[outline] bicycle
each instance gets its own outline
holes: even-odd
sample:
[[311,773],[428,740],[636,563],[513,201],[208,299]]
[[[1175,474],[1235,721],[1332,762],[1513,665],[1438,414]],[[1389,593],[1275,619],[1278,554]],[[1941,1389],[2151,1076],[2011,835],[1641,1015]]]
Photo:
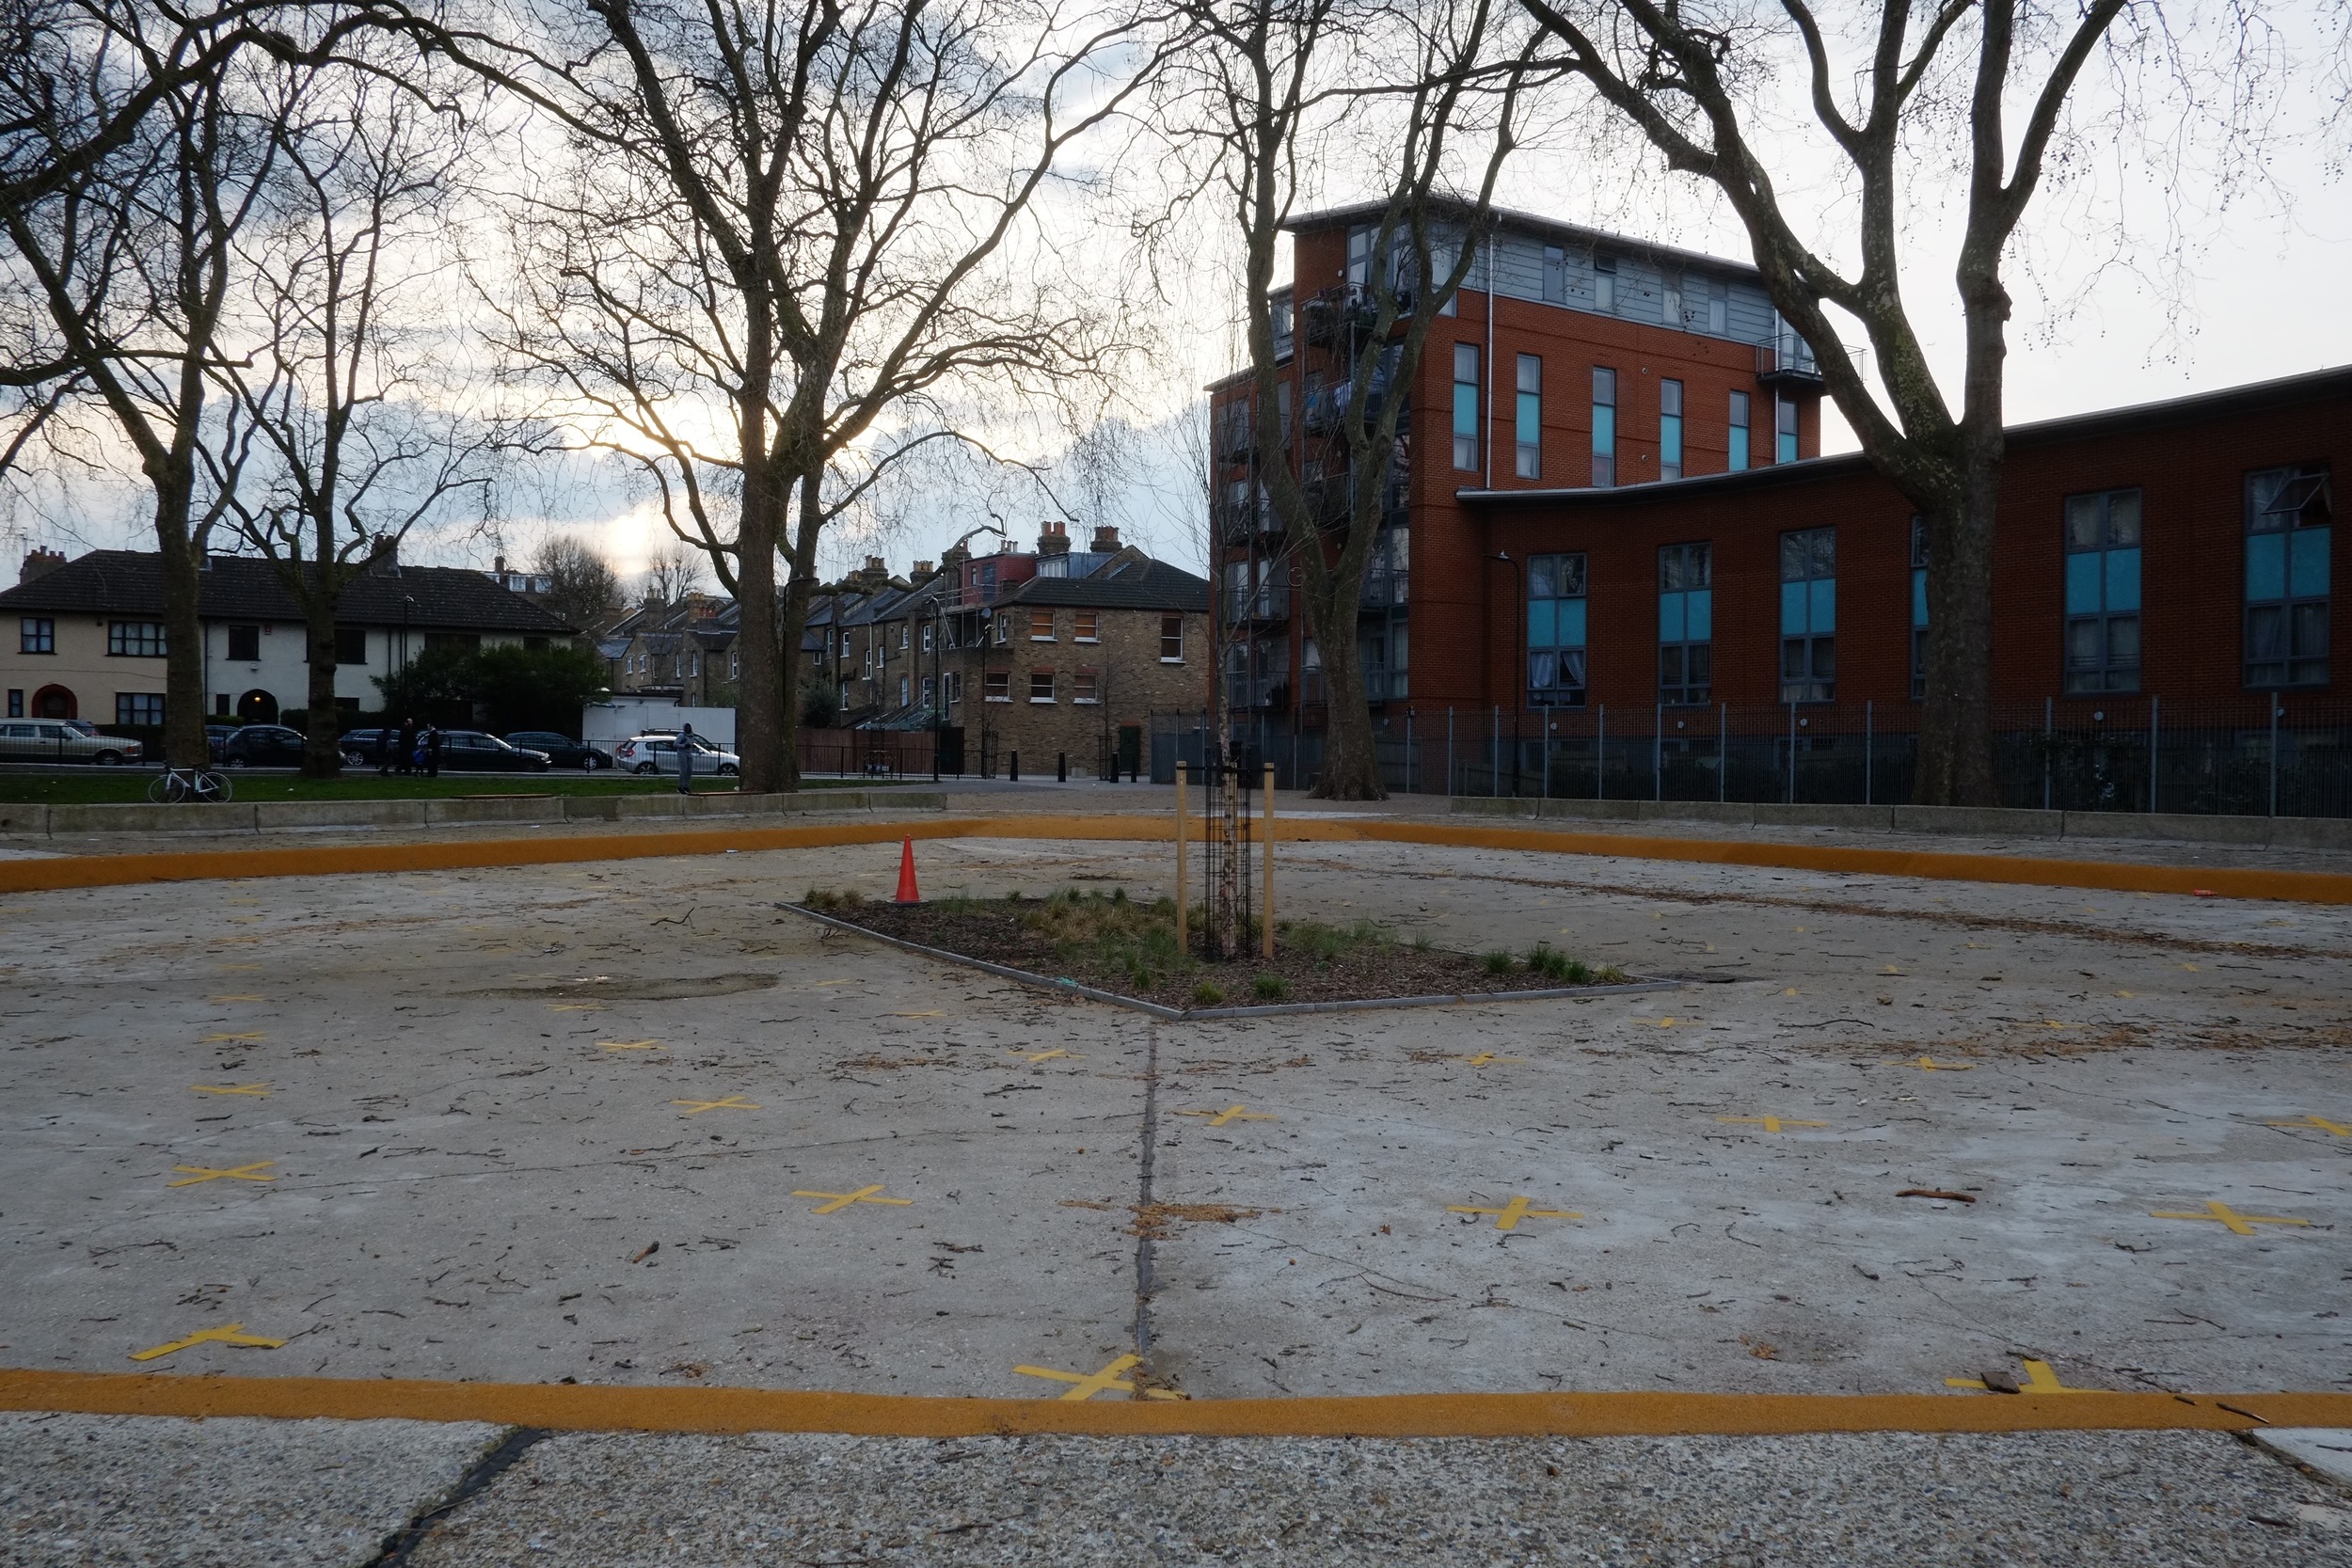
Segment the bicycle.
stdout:
[[221,804],[232,800],[233,791],[230,779],[210,768],[183,768],[168,767],[147,786],[150,802]]

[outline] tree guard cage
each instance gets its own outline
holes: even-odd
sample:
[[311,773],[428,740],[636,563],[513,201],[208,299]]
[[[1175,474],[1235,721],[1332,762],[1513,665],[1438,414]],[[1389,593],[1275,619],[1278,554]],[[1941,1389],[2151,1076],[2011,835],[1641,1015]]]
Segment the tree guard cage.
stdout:
[[[1213,758],[1194,775],[1198,780],[1197,812],[1203,828],[1199,850],[1200,913],[1190,946],[1199,957],[1213,961],[1246,959],[1253,950],[1254,923],[1252,862],[1256,840],[1251,801],[1258,771],[1236,755],[1229,759]],[[1193,855],[1193,845],[1179,847],[1180,855]]]

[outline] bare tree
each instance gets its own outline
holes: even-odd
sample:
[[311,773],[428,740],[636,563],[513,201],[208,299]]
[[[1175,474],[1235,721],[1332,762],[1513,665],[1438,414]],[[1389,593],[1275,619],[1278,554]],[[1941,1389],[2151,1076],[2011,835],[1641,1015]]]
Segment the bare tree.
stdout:
[[641,578],[641,598],[668,605],[676,603],[689,593],[701,590],[707,580],[707,557],[695,546],[679,539],[660,545],[649,555]]
[[967,409],[973,394],[1053,396],[1102,355],[1105,302],[1055,286],[1062,271],[1030,214],[1043,193],[1069,194],[1068,154],[1120,114],[1166,45],[1143,20],[1041,0],[766,0],[729,8],[671,0],[580,0],[560,36],[535,40],[535,55],[467,39],[451,47],[525,93],[568,131],[574,159],[565,173],[531,191],[531,237],[510,346],[567,396],[586,429],[641,463],[675,533],[702,547],[740,608],[742,756],[746,789],[793,788],[799,776],[790,669],[807,617],[822,532],[898,456],[935,440],[978,440]]
[[550,579],[542,602],[584,636],[601,630],[601,623],[621,602],[620,578],[609,560],[596,548],[575,538],[558,535],[548,538],[532,557],[532,571]]
[[[1995,804],[1991,701],[1993,546],[2005,451],[2003,387],[2011,296],[2003,277],[2021,221],[2067,138],[2070,94],[2103,50],[2169,55],[2162,16],[2106,0],[2057,9],[2001,0],[1887,1],[1826,24],[1805,0],[1780,0],[1779,15],[1645,0],[1522,0],[1582,78],[1677,170],[1715,185],[1743,225],[1773,305],[1812,348],[1829,390],[1872,464],[1922,515],[1930,563],[1926,686],[1915,800],[1921,803]],[[1939,160],[1960,170],[1966,189],[1954,280],[1965,338],[1957,412],[1939,385],[1900,286],[1914,181]],[[1820,252],[1773,181],[1774,156],[1792,145],[1769,86],[1784,59],[1794,65],[1812,114],[1851,184],[1849,265]],[[1841,342],[1834,311],[1859,323],[1875,360],[1875,388],[1859,353]],[[1840,62],[1834,48],[1850,27],[1853,58]],[[2116,35],[2120,19],[2139,37]]]
[[[1352,800],[1383,799],[1357,626],[1365,571],[1397,513],[1410,453],[1405,391],[1415,383],[1429,331],[1473,267],[1491,227],[1493,187],[1513,148],[1528,54],[1494,0],[1454,0],[1400,9],[1333,0],[1211,0],[1194,13],[1216,46],[1199,60],[1222,158],[1218,172],[1244,245],[1250,377],[1248,413],[1255,492],[1219,510],[1224,526],[1256,532],[1261,507],[1269,508],[1322,660],[1329,720],[1317,796]],[[1301,162],[1335,113],[1368,119],[1385,197],[1361,272],[1330,295],[1295,301],[1297,358],[1327,389],[1293,400],[1292,347],[1276,341],[1276,265],[1300,188]],[[1468,141],[1474,178],[1465,192],[1456,181]]]
[[275,172],[236,245],[243,281],[229,314],[228,347],[213,372],[227,399],[222,437],[203,450],[241,536],[268,561],[303,614],[308,664],[304,773],[324,778],[341,770],[336,614],[348,583],[395,551],[410,530],[486,494],[510,435],[502,424],[448,410],[464,403],[464,356],[452,356],[444,330],[454,264],[443,238],[468,149],[458,104],[439,113],[423,99],[417,71],[397,87],[374,72],[341,68],[267,70],[254,95],[275,101],[268,114]]

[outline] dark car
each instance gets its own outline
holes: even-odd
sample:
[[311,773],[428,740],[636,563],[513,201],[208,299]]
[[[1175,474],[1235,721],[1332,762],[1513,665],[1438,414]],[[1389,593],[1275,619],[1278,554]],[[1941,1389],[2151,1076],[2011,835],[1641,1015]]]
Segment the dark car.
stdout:
[[230,767],[298,767],[303,760],[304,736],[298,732],[279,724],[245,725],[233,731],[221,745],[221,760]]
[[549,766],[549,757],[545,752],[516,747],[494,736],[476,731],[442,730],[439,767],[448,771],[546,771]]
[[235,726],[207,724],[205,728],[209,757],[215,763],[222,761],[226,744],[230,736],[235,733]]
[[545,753],[552,765],[559,768],[576,768],[588,771],[613,768],[614,760],[611,753],[592,745],[572,739],[555,732],[526,731],[510,733],[505,738],[514,746]]

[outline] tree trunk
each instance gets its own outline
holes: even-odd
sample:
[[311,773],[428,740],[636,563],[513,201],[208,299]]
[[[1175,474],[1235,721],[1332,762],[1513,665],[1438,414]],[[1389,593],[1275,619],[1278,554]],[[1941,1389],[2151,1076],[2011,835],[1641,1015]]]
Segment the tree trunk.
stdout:
[[1321,654],[1327,705],[1327,726],[1321,771],[1311,794],[1314,798],[1343,800],[1378,800],[1390,798],[1378,768],[1369,707],[1355,633],[1353,608],[1357,595],[1352,589],[1345,596],[1346,610],[1316,615],[1318,607],[1311,604],[1309,620]]
[[1991,701],[1993,542],[1999,486],[1998,467],[1983,472],[1972,464],[1951,503],[1925,513],[1930,621],[1914,803],[1927,805],[1993,806],[2000,803],[1994,771]]
[[736,642],[742,654],[742,672],[738,693],[737,736],[741,770],[739,788],[745,793],[771,793],[796,787],[796,772],[787,752],[781,715],[790,660],[779,642],[775,561],[783,498],[778,492],[775,466],[768,455],[763,409],[749,415],[744,420],[742,500],[738,531],[737,588],[739,613]]
[[332,778],[341,772],[340,712],[336,699],[335,620],[340,596],[331,590],[328,567],[323,562],[305,602],[308,654],[307,717],[302,775],[309,778]]
[[156,497],[155,529],[163,578],[166,639],[165,753],[171,767],[197,768],[210,764],[205,729],[205,651],[199,600],[200,562],[186,524],[193,493],[193,471],[183,463],[163,472],[151,471]]

